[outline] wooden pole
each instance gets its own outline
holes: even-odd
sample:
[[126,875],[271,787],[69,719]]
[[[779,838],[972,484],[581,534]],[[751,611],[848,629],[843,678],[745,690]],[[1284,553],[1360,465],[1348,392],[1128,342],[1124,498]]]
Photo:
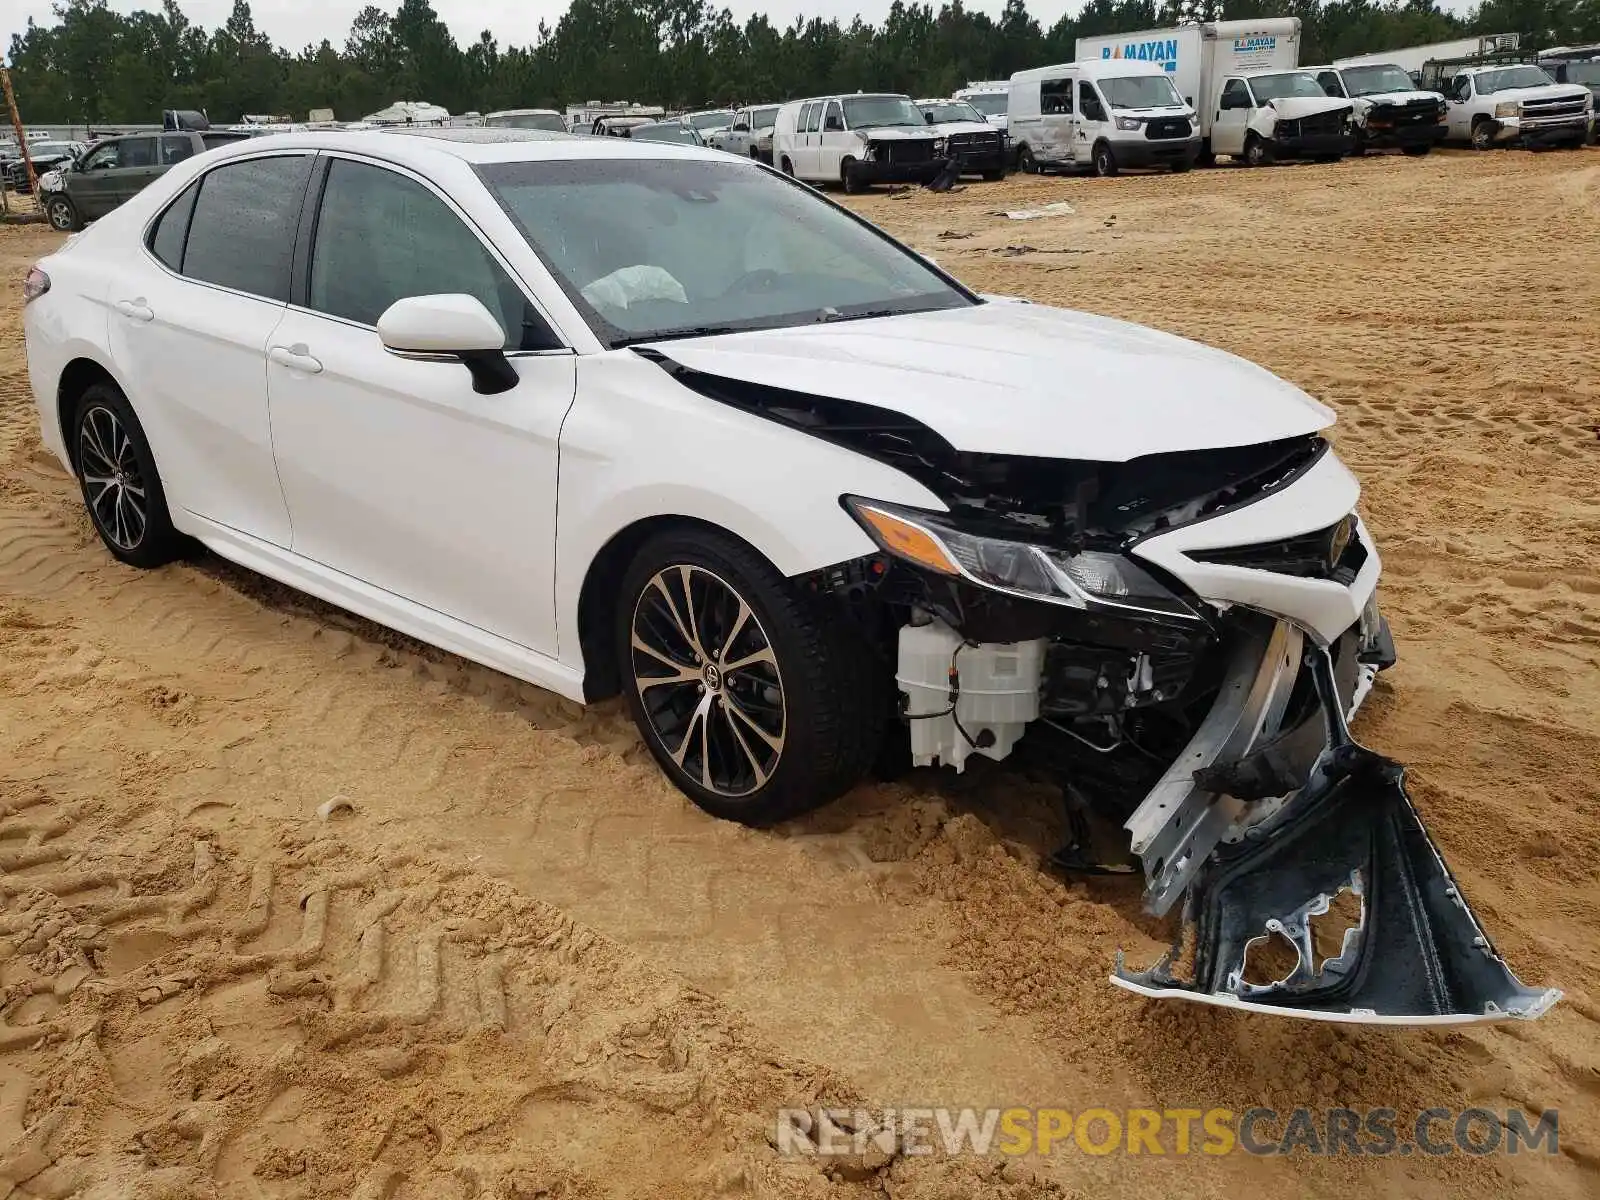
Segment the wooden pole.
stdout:
[[10,117],[28,178],[31,193],[37,202],[38,190],[38,181],[16,102],[9,69],[0,66],[0,85],[2,85]]

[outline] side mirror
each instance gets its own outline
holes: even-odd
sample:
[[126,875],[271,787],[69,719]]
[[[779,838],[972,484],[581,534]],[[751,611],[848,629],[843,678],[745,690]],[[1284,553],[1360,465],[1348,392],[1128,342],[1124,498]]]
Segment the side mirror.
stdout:
[[1184,96],[1184,103],[1192,108],[1194,106],[1194,102],[1192,96]]
[[405,357],[455,357],[468,368],[477,394],[492,395],[512,389],[520,379],[504,352],[505,334],[497,320],[477,298],[463,294],[436,294],[398,299],[378,318],[377,333],[386,350]]

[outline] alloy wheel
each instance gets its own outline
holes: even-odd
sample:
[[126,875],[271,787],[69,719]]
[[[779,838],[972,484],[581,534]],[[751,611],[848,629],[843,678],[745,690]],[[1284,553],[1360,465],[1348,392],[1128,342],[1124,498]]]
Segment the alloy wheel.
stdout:
[[95,406],[85,412],[79,427],[78,463],[92,515],[103,533],[117,547],[125,551],[134,551],[144,538],[148,523],[148,502],[145,484],[131,440],[116,413],[107,407]]
[[63,232],[70,232],[73,224],[73,214],[69,203],[63,200],[57,200],[50,203],[47,210],[50,223],[56,230]]
[[701,566],[676,564],[657,572],[641,591],[634,606],[630,638],[632,676],[649,726],[674,764],[690,780],[706,790],[727,798],[746,796],[764,787],[777,767],[785,745],[786,706],[781,673],[769,638],[748,602],[722,578]]

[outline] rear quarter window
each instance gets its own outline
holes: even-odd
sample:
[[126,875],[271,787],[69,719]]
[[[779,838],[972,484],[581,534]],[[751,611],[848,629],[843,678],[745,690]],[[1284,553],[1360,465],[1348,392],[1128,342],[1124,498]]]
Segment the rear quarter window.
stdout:
[[198,181],[189,186],[160,216],[152,228],[148,245],[155,257],[174,272],[181,272],[183,252],[193,209],[200,185]]

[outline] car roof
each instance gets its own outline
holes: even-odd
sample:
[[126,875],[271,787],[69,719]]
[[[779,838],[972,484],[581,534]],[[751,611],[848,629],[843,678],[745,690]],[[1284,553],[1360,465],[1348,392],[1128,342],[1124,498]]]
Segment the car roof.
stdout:
[[640,159],[702,157],[712,152],[694,146],[662,142],[633,143],[631,139],[584,137],[550,131],[472,127],[389,128],[383,129],[338,131],[308,131],[255,137],[211,152],[219,157],[245,156],[276,149],[345,151],[386,160],[426,173],[430,165],[450,157],[470,164],[585,159]]
[[515,108],[506,110],[498,110],[484,114],[485,118],[503,116],[538,115],[561,115],[557,110],[544,108]]

